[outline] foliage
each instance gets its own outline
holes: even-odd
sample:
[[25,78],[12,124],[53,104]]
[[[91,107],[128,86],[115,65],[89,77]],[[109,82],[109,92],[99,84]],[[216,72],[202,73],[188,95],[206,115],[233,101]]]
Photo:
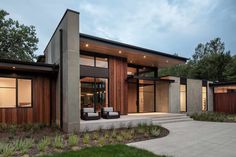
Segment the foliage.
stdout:
[[184,77],[200,79],[205,79],[215,81],[231,81],[236,79],[236,56],[232,56],[230,55],[230,51],[225,51],[225,46],[224,42],[222,42],[220,38],[215,38],[209,42],[202,44],[203,43],[198,44],[192,57],[187,63],[188,64],[174,66],[169,68],[161,69],[159,72],[159,76],[169,75],[181,77]]
[[146,129],[146,125],[144,124],[138,124],[137,131],[137,133],[141,134],[145,133]]
[[127,140],[131,140],[133,136],[132,135],[130,131],[122,131],[121,133],[121,137],[122,135],[124,139]]
[[63,138],[61,136],[57,135],[54,139],[53,145],[55,148],[62,149],[64,145],[63,142]]
[[100,137],[98,140],[98,146],[103,146],[104,145],[106,140],[105,137]]
[[88,145],[89,144],[90,136],[88,133],[85,133],[83,136],[83,140],[82,138],[83,144]]
[[34,141],[34,140],[30,138],[31,139],[19,139],[14,142],[15,150],[20,152],[22,154],[26,154],[30,148],[32,148]]
[[5,144],[2,148],[2,149],[1,153],[3,157],[9,157],[14,155],[16,150],[15,149],[13,144]]
[[122,135],[117,135],[116,138],[117,142],[121,143],[121,141],[122,143],[124,139]]
[[74,146],[78,144],[79,139],[77,135],[73,134],[69,136],[68,141],[69,146]]
[[95,131],[94,133],[93,131],[92,138],[94,140],[98,140],[99,137],[99,133]]
[[114,129],[113,128],[111,135],[112,138],[116,138],[117,134],[117,131]]
[[160,127],[158,126],[152,126],[152,128],[151,126],[149,131],[151,135],[151,136],[158,137],[160,135],[161,131]]
[[41,152],[41,151],[44,152],[48,147],[51,143],[51,141],[49,137],[45,137],[39,141],[37,145],[37,149]]
[[205,112],[203,113],[195,113],[190,115],[190,117],[194,119],[194,120],[205,121],[221,122],[236,122],[236,115],[232,115],[223,113],[209,112]]
[[105,131],[104,136],[104,138],[108,139],[110,136],[109,132],[107,131]]
[[118,144],[116,145],[106,145],[102,147],[92,147],[83,149],[79,151],[63,152],[65,153],[56,154],[45,156],[43,157],[69,157],[67,156],[73,157],[77,157],[79,156],[84,157],[88,156],[89,157],[164,157],[166,156],[155,155],[154,153],[141,149],[125,145]]
[[3,10],[0,10],[0,59],[7,59],[25,61],[33,61],[36,57],[34,53],[37,49],[38,38],[36,36],[36,31],[34,26],[27,26],[23,24],[21,24],[16,20],[9,18],[7,20],[6,16],[10,14]]

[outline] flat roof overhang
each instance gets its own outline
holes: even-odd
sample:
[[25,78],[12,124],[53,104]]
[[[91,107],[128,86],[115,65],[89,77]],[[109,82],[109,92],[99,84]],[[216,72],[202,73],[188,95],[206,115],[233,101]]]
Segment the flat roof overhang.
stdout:
[[176,81],[174,80],[169,79],[165,79],[158,77],[148,77],[134,76],[128,76],[127,80],[129,81],[127,82],[133,83],[131,82],[136,82],[138,80],[142,80],[144,84],[146,81],[147,83],[150,82],[155,82],[153,81],[158,82],[172,83]]
[[23,72],[40,73],[53,74],[58,72],[59,67],[58,65],[50,64],[41,63],[33,62],[13,61],[15,60],[0,60],[0,70],[3,71],[19,72]]
[[231,81],[233,82],[216,82],[208,84],[212,87],[215,87],[228,86],[236,85],[236,81]]
[[80,49],[81,51],[92,52],[102,54],[119,57],[126,58],[127,58],[128,63],[140,65],[144,66],[157,67],[162,68],[169,67],[175,65],[181,64],[185,64],[188,59],[183,57],[176,56],[161,52],[148,49],[135,46],[110,40],[93,36],[85,34],[80,33]]

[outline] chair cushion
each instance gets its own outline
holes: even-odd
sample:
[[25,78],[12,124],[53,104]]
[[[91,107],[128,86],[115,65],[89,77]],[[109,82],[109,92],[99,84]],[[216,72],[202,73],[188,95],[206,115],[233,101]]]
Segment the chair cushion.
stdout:
[[88,117],[95,117],[99,116],[98,112],[96,113],[88,113]]
[[103,110],[105,112],[113,112],[113,107],[104,107]]
[[88,113],[94,113],[94,108],[83,108],[83,112]]
[[117,112],[108,112],[109,116],[118,116],[120,114]]

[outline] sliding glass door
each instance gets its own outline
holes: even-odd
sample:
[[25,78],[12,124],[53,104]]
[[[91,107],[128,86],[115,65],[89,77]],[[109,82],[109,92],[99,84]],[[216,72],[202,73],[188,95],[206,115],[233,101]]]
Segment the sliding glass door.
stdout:
[[85,78],[81,78],[81,108],[89,107],[93,107],[98,111],[103,107],[108,106],[108,79],[106,78],[99,78],[87,77],[83,77]]

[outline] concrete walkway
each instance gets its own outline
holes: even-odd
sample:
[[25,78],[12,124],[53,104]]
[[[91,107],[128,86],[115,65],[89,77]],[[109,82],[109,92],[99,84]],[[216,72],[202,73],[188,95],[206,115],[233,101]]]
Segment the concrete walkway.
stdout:
[[185,122],[181,122],[165,124],[162,126],[170,130],[170,134],[166,137],[163,138],[134,143],[128,144],[136,147],[145,149],[161,155],[168,155],[176,157],[236,157],[236,123],[222,123],[208,122],[190,121]]

